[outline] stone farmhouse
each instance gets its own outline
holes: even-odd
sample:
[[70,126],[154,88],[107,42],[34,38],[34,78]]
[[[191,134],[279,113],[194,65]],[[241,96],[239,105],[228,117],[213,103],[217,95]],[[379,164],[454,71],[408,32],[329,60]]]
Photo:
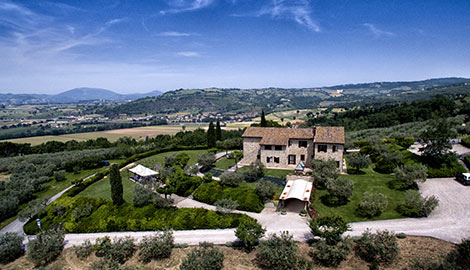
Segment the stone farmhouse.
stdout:
[[300,165],[304,165],[306,169],[311,169],[311,163],[313,159],[322,160],[332,159],[336,161],[337,166],[340,171],[343,167],[343,156],[345,140],[345,136],[344,127],[319,127],[309,128],[282,128],[260,127],[248,127],[243,134],[243,152],[244,156],[241,162],[242,165],[248,165],[258,160],[262,162],[266,168],[281,169],[295,169]]

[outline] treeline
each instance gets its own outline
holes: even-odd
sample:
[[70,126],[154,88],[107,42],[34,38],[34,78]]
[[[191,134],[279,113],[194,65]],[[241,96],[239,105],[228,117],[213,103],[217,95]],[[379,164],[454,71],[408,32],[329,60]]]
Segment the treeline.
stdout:
[[439,95],[432,99],[416,101],[409,103],[401,103],[382,106],[371,106],[366,108],[352,109],[342,112],[333,112],[329,110],[325,113],[314,115],[310,114],[306,124],[310,126],[319,125],[344,126],[346,130],[354,131],[363,129],[388,127],[411,122],[424,121],[437,117],[450,117],[462,114],[469,114],[469,103],[463,98],[458,98],[458,104],[455,100]]
[[109,130],[147,126],[159,125],[163,125],[167,124],[167,121],[163,119],[154,119],[150,121],[140,121],[119,123],[113,122],[108,123],[104,122],[84,123],[74,124],[70,127],[58,128],[53,127],[49,124],[41,124],[37,126],[26,124],[21,124],[9,126],[2,126],[0,132],[0,140],[29,137],[51,135],[53,136],[58,135],[79,133],[88,132],[93,132]]
[[[119,147],[124,151],[129,151],[128,147],[143,146],[147,146],[147,148],[155,148],[173,146],[184,146],[207,145],[207,132],[202,129],[198,129],[194,131],[181,131],[174,135],[157,135],[156,137],[148,138],[143,141],[138,141],[134,138],[126,137],[119,138],[116,142],[110,142],[107,138],[100,137],[94,140],[92,139],[80,142],[75,140],[65,142],[55,141],[50,141],[34,146],[24,143],[0,142],[0,157],[11,157],[20,155],[39,154],[81,150],[92,149],[98,149],[115,147]],[[221,130],[221,140],[238,139],[239,141],[237,146],[241,146],[241,140],[240,140],[243,130],[235,130],[229,131]]]

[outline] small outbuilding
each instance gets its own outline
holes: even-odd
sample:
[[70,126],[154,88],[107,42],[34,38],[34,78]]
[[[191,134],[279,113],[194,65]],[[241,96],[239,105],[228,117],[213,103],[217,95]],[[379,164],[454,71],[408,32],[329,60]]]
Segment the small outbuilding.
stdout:
[[128,170],[134,174],[131,178],[132,180],[137,181],[141,183],[152,181],[153,182],[157,180],[158,172],[146,167],[139,164],[135,167]]
[[[295,209],[295,211],[307,208],[313,186],[313,182],[302,179],[297,179],[293,180],[288,180],[287,184],[281,194],[280,198],[280,204],[281,208],[285,208],[289,205],[294,206],[295,204],[295,208],[302,208],[300,209]],[[292,208],[291,206],[287,208]]]

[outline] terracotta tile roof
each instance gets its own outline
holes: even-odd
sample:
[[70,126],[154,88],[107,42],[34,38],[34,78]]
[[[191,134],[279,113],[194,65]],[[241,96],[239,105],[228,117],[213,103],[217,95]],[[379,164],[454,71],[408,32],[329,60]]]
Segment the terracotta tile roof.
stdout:
[[315,137],[314,142],[317,143],[331,143],[344,144],[345,142],[345,136],[344,127],[325,127],[317,126],[316,129]]
[[296,129],[290,128],[276,128],[254,127],[248,127],[243,134],[242,137],[261,138],[260,145],[287,145],[290,138],[291,139],[313,139],[313,129],[309,128]]
[[260,145],[287,145],[290,138],[291,139],[314,139],[314,142],[319,143],[328,143],[345,144],[345,136],[344,127],[316,127],[315,138],[314,137],[314,133],[312,128],[300,128],[296,129],[292,128],[281,128],[259,127],[248,127],[242,135],[243,138],[261,138]]

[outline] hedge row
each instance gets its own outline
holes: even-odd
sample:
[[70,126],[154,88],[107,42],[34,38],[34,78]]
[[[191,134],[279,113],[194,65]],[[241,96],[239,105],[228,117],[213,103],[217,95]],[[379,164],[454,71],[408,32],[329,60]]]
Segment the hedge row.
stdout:
[[[134,207],[130,204],[126,203],[120,206],[113,205],[111,201],[107,200],[82,197],[76,197],[58,201],[47,207],[45,212],[39,216],[43,229],[47,229],[61,223],[66,233],[84,233],[101,232],[124,231],[150,231],[171,229],[176,230],[209,229],[215,229],[232,228],[237,227],[242,220],[248,220],[253,218],[243,214],[220,214],[214,211],[198,208],[179,208],[173,207],[157,208],[153,205],[149,205],[139,208]],[[24,226],[25,233],[30,235],[39,232],[34,218]],[[83,208],[86,206],[91,209],[90,214],[78,217],[72,213],[75,208]]]
[[455,177],[457,174],[466,172],[465,168],[457,161],[454,161],[450,162],[446,163],[448,164],[443,163],[440,168],[433,168],[429,166],[428,167],[428,177],[431,178],[451,177]]
[[[119,163],[119,168],[122,168],[131,163],[142,159],[148,157],[158,154],[166,152],[178,151],[191,150],[198,150],[207,149],[207,145],[200,145],[196,146],[172,146],[170,147],[153,149],[153,150],[138,154],[136,154]],[[71,189],[65,193],[66,196],[73,197],[80,193],[92,184],[100,180],[105,176],[109,174],[109,170],[105,170],[105,171],[98,173],[94,176],[86,180],[81,182]]]
[[233,200],[237,202],[239,206],[236,208],[239,210],[243,210],[253,212],[261,212],[264,206],[263,200],[256,194],[254,189],[248,186],[229,187],[221,185],[218,181],[213,181],[209,183],[204,183],[200,185],[193,195],[194,199],[202,202],[210,204],[214,204],[218,200],[227,198]]

